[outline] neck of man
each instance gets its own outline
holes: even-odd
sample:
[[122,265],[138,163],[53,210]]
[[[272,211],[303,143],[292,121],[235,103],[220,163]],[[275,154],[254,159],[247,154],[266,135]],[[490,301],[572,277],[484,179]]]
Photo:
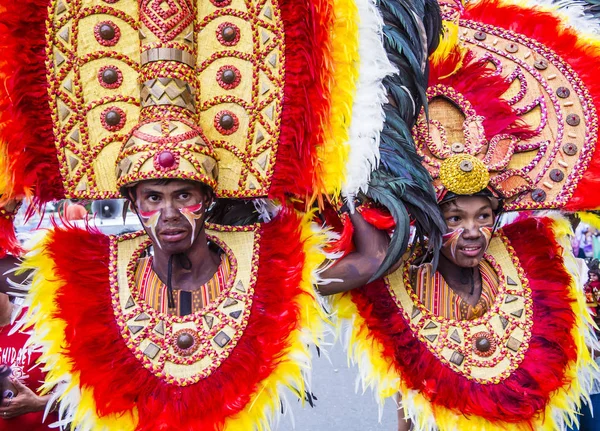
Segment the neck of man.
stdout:
[[481,290],[481,275],[478,267],[470,268],[461,267],[457,265],[440,253],[440,257],[437,270],[452,289],[454,291],[462,297],[475,296],[479,297]]
[[[220,262],[220,258],[217,252],[213,251],[209,248],[206,234],[203,226],[190,248],[183,253],[174,256],[172,265],[171,284],[173,288],[186,291],[192,291],[198,289],[212,278],[219,266]],[[159,247],[155,245],[154,248],[153,269],[160,279],[166,284],[168,279],[168,268],[169,260],[171,255]]]

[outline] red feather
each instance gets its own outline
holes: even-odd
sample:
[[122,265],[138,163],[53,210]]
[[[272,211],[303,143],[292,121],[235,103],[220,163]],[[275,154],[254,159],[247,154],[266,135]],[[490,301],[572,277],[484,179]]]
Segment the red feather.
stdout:
[[21,256],[23,250],[20,245],[19,241],[17,240],[13,223],[15,219],[7,218],[0,214],[0,259],[5,257],[7,253],[16,256]]
[[485,118],[483,123],[487,139],[499,134],[511,134],[522,139],[532,136],[532,131],[515,112],[503,97],[511,83],[503,77],[495,74],[487,65],[487,61],[476,58],[472,52],[468,52],[462,60],[463,64],[457,71],[453,73],[461,59],[460,51],[456,49],[446,58],[430,68],[430,86],[442,84],[453,88],[468,100],[477,114]]
[[133,355],[122,338],[112,310],[108,274],[108,237],[78,229],[55,229],[48,250],[55,263],[56,273],[64,283],[57,297],[58,317],[65,320],[67,328],[65,354],[79,373],[82,385],[93,388],[98,414],[120,413],[137,407],[139,414],[139,430],[205,430],[221,429],[226,418],[236,414],[248,405],[251,396],[261,389],[261,383],[284,358],[281,351],[287,347],[290,331],[298,329],[299,312],[295,299],[303,293],[299,287],[304,263],[304,253],[299,231],[299,218],[291,212],[284,210],[273,222],[263,225],[261,231],[259,268],[251,314],[246,330],[231,354],[214,373],[197,383],[186,387],[170,385],[147,370]]
[[303,2],[291,0],[284,0],[279,3],[285,34],[285,83],[280,135],[278,146],[276,163],[269,195],[282,200],[288,194],[293,194],[303,197],[311,197],[314,182],[318,181],[314,173],[314,168],[317,164],[316,147],[325,141],[323,125],[327,122],[330,105],[330,91],[331,69],[329,29],[332,27],[333,11],[330,0]]
[[24,1],[2,0],[0,4],[0,49],[2,53],[2,61],[0,65],[0,76],[3,82],[0,86],[0,138],[7,147],[12,178],[9,182],[10,189],[5,191],[6,197],[33,196],[33,204],[39,207],[47,202],[65,197],[56,153],[46,77],[46,27],[48,0],[28,0]]
[[569,289],[571,278],[563,264],[559,246],[555,241],[547,219],[530,219],[504,227],[504,233],[509,239],[518,257],[532,288],[534,321],[530,343],[523,360],[517,370],[500,384],[490,385],[478,384],[458,374],[443,364],[413,335],[382,279],[350,293],[366,323],[366,331],[384,346],[384,355],[393,360],[394,367],[403,378],[410,389],[421,391],[433,403],[466,415],[474,414],[492,421],[513,423],[533,420],[535,416],[542,413],[554,391],[569,384],[565,376],[567,364],[576,359],[576,345],[570,334],[575,322],[575,317],[571,308],[572,298]]
[[379,207],[363,205],[358,210],[363,217],[367,222],[375,227],[380,230],[391,230],[395,228],[395,221],[393,217],[387,209],[383,207]]

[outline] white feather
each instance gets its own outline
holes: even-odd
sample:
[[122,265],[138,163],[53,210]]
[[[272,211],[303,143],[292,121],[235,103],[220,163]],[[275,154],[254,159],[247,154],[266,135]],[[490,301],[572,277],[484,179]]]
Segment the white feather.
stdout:
[[259,214],[259,219],[263,222],[268,222],[272,220],[279,212],[282,206],[275,204],[272,200],[263,198],[259,198],[257,199],[253,199],[252,202],[256,210]]
[[383,45],[382,32],[383,20],[373,0],[356,0],[360,20],[359,25],[359,52],[360,58],[359,75],[352,112],[352,118],[349,133],[349,157],[346,166],[346,177],[345,182],[342,186],[342,195],[351,203],[359,191],[367,192],[371,172],[378,167],[380,135],[385,118],[383,106],[387,101],[387,93],[383,85],[383,79],[396,71],[388,59]]

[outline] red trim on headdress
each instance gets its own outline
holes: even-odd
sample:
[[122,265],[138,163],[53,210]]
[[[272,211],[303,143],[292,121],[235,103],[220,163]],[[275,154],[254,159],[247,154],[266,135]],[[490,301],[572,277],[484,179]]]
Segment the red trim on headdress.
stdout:
[[[512,83],[496,73],[487,66],[487,60],[476,58],[473,53],[469,51],[462,58],[460,50],[456,47],[449,56],[437,62],[432,62],[430,67],[429,86],[440,84],[453,88],[470,102],[477,115],[484,117],[483,124],[487,140],[499,134],[510,134],[523,139],[531,136],[532,132],[503,97]],[[461,60],[463,66],[456,70]]]
[[104,235],[73,228],[55,229],[48,244],[47,251],[55,263],[56,276],[64,282],[57,295],[58,317],[66,323],[66,345],[64,353],[80,376],[81,385],[92,389],[98,412],[101,416],[137,408],[139,415],[138,430],[220,429],[225,419],[246,408],[251,396],[261,389],[261,383],[281,361],[281,352],[287,347],[290,331],[297,328],[299,316],[297,297],[303,293],[300,287],[304,257],[303,246],[299,230],[299,218],[289,211],[283,210],[277,219],[261,227],[259,267],[253,302],[248,324],[242,336],[228,358],[208,377],[195,384],[184,387],[168,384],[147,370],[127,347],[116,322],[111,303],[108,267],[109,239]]
[[[591,96],[591,101],[595,106],[596,112],[600,112],[600,83],[597,78],[597,72],[600,61],[600,51],[598,43],[592,44],[584,38],[580,37],[574,29],[565,26],[558,16],[537,9],[505,4],[497,0],[484,0],[477,2],[468,3],[461,18],[477,21],[515,31],[536,40],[554,51],[564,60],[568,63],[581,79]],[[573,211],[600,208],[600,202],[596,192],[600,186],[600,146],[596,145],[595,151],[592,157],[587,170],[578,184],[572,197],[564,208]]]
[[3,82],[0,86],[0,121],[1,129],[0,138],[7,147],[10,180],[4,197],[32,196],[34,204],[38,206],[52,200],[65,197],[55,145],[46,77],[46,23],[49,0],[31,0],[25,1],[3,0],[0,3],[0,50],[2,54],[2,62],[0,66],[0,76]]
[[529,346],[519,367],[506,379],[499,384],[481,385],[453,371],[433,355],[428,348],[412,333],[382,279],[351,292],[352,298],[366,323],[365,330],[383,345],[385,357],[392,359],[393,366],[402,377],[409,389],[420,391],[435,405],[454,410],[457,414],[476,415],[492,421],[514,423],[534,420],[535,416],[542,413],[554,391],[567,385],[565,371],[568,363],[575,360],[577,355],[576,346],[570,333],[576,321],[571,306],[572,298],[569,291],[571,277],[564,266],[560,247],[555,241],[547,219],[529,219],[503,228],[519,259],[532,290],[534,322]]
[[324,130],[330,107],[330,89],[331,69],[329,30],[332,26],[333,10],[330,0],[318,0],[307,2],[285,0],[280,2],[280,10],[285,32],[285,84],[281,120],[281,128],[276,163],[269,195],[274,198],[282,198],[287,194],[294,194],[304,197],[311,195],[315,181],[314,168],[317,164],[317,146],[325,141]]

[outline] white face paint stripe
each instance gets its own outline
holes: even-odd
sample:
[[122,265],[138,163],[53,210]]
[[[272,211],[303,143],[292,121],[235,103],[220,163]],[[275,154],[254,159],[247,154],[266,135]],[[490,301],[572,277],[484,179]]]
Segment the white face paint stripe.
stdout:
[[159,239],[156,234],[156,227],[160,218],[161,210],[146,212],[139,210],[140,217],[142,218],[142,222],[145,227],[149,228],[158,246],[162,249],[162,246]]
[[484,227],[480,227],[479,229],[483,236],[485,237],[486,241],[486,251],[489,244],[490,244],[493,232],[493,227],[490,227],[486,226]]
[[464,231],[464,228],[459,228],[451,232],[445,234],[442,238],[443,242],[443,246],[450,245],[451,254],[454,260],[456,257],[456,250],[458,242],[460,237]]
[[195,239],[195,232],[197,224],[197,220],[202,219],[202,213],[198,214],[196,213],[201,210],[203,206],[201,202],[199,204],[178,209],[180,212],[190,224],[192,226],[191,245],[192,245]]

